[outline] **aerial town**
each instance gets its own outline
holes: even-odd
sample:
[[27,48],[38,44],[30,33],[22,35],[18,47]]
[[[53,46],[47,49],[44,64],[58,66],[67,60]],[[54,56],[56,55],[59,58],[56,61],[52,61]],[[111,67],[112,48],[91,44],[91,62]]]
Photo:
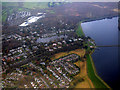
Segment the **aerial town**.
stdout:
[[[3,3],[3,8],[2,13],[3,17],[2,34],[2,53],[0,53],[2,56],[2,71],[0,71],[0,75],[1,73],[3,78],[2,83],[2,88],[74,88],[77,83],[84,82],[88,80],[90,80],[87,75],[86,66],[87,56],[93,52],[96,47],[96,43],[95,42],[91,37],[87,36],[85,36],[84,32],[82,30],[80,21],[88,19],[90,20],[99,19],[98,17],[94,17],[91,13],[80,15],[81,11],[77,9],[72,8],[68,8],[70,3],[54,3],[54,5],[53,6],[50,2],[47,7],[48,8],[41,8],[43,9],[35,8],[31,7],[27,8],[24,7],[23,3],[19,3],[17,8],[15,5],[8,8],[6,3]],[[87,6],[91,8],[93,8],[94,5],[92,3],[88,3],[84,5]],[[80,74],[84,72],[85,69],[85,75],[87,77],[79,76],[79,74]],[[108,10],[108,14],[110,12],[112,12],[113,17],[117,13]],[[72,7],[79,7],[79,4],[75,3]],[[80,63],[84,63],[83,66],[78,67],[80,66],[76,63]],[[57,55],[57,58],[55,55],[61,53],[66,53],[68,54]],[[75,50],[81,51],[82,52],[82,54],[81,54]],[[102,18],[108,16],[103,14]],[[45,2],[43,7],[45,7]],[[82,50],[83,52],[84,50],[84,56],[83,54]],[[75,77],[78,75],[77,79]],[[67,8],[68,9],[63,9],[63,8]],[[81,69],[84,69],[82,72]],[[95,13],[94,10],[93,13]],[[6,15],[7,12],[7,17]]]
[[[70,54],[70,55],[63,57],[62,57],[51,62],[48,63],[50,64],[45,65],[45,63],[43,62],[39,64],[42,64],[38,66],[31,62],[20,67],[21,68],[16,68],[16,70],[8,75],[3,82],[4,86],[4,87],[8,87],[17,86],[19,82],[19,81],[23,80],[20,86],[18,87],[22,87],[27,88],[27,87],[34,88],[57,88],[59,87],[68,88],[70,83],[73,79],[73,76],[79,72],[81,70],[78,67],[73,64],[73,62],[75,62],[81,58],[78,55],[74,54]],[[27,79],[31,78],[30,80],[27,80],[30,82],[24,82],[25,77],[26,78]],[[25,76],[30,76],[28,77]],[[32,78],[30,77],[32,76]]]

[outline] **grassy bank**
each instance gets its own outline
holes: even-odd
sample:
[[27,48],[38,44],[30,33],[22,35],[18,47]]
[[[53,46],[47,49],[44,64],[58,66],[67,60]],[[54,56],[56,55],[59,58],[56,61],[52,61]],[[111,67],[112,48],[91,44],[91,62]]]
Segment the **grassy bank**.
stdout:
[[76,31],[77,35],[80,36],[85,36],[85,35],[82,29],[81,24],[83,22],[80,22]]
[[97,74],[93,61],[91,55],[88,54],[87,57],[87,65],[88,75],[92,82],[96,89],[97,88],[110,88]]
[[[88,54],[87,57],[87,70],[88,76],[92,82],[95,88],[110,88],[97,74],[94,64],[93,60],[92,59],[91,54]],[[82,29],[81,24],[83,22],[80,22],[78,28],[76,32],[78,35],[79,36],[85,35]]]

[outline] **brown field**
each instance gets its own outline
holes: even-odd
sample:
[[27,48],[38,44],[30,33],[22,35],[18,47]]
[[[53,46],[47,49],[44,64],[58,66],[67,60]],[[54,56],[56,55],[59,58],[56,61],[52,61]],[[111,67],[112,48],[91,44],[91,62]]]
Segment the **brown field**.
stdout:
[[68,52],[63,52],[55,54],[51,59],[53,60],[59,58],[63,56],[65,56],[72,53],[78,54],[80,57],[83,57],[85,53],[85,50],[83,49],[76,49],[76,50]]
[[74,87],[77,88],[94,88],[93,84],[89,78],[87,74],[87,70],[86,61],[83,62],[79,61],[75,63],[76,65],[80,67],[80,71],[81,70],[79,74],[75,76],[76,80],[78,76],[79,77],[84,78],[84,81],[79,83]]

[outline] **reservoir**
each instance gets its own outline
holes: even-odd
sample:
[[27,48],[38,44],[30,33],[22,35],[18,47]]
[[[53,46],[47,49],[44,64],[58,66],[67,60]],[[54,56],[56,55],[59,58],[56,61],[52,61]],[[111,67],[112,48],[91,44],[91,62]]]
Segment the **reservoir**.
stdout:
[[[119,66],[118,55],[119,57],[118,52],[118,47],[98,47],[92,55],[93,60],[96,68],[96,70],[99,76],[112,88],[118,87],[117,84],[119,77],[119,72],[118,70]],[[120,31],[118,29],[118,17],[115,17],[111,19],[104,19],[95,21],[87,22],[81,24],[83,30],[86,36],[90,36],[91,38],[95,40],[97,46],[114,45],[118,45],[118,37],[120,33]]]

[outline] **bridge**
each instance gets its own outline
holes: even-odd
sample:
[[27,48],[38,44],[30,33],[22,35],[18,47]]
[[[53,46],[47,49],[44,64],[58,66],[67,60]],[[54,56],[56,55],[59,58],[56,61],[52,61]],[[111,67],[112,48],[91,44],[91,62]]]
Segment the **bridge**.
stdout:
[[97,45],[99,46],[95,46],[98,47],[120,47],[120,45]]

